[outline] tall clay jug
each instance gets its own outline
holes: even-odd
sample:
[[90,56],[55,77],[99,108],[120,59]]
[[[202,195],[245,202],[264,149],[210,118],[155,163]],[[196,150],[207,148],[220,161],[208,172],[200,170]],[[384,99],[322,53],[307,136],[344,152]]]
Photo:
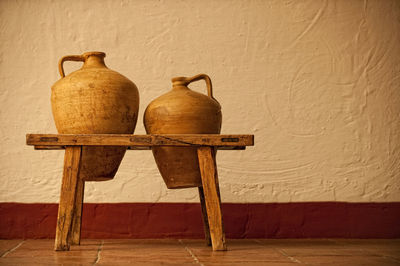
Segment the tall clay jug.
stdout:
[[[106,67],[104,62],[105,52],[88,52],[81,55],[72,55],[62,57],[59,62],[59,70],[61,77],[52,87],[51,99],[53,115],[57,129],[60,134],[132,134],[135,128],[138,114],[139,98],[138,90],[134,83],[122,75]],[[112,146],[104,147],[83,147],[80,175],[85,181],[99,181],[112,179],[115,175],[126,150],[126,147],[116,147]],[[83,62],[82,68],[65,76],[63,66],[64,61],[79,61]]]
[[[172,79],[173,87],[171,91],[152,101],[148,106],[144,115],[144,124],[148,134],[220,134],[222,117],[220,104],[213,97],[213,93],[212,84],[210,79],[206,74],[201,74],[190,78],[184,77],[177,77]],[[188,147],[153,147],[152,149],[155,160],[159,170],[168,188],[177,188],[196,187],[201,186],[201,177],[199,168],[196,148]],[[202,79],[206,81],[208,93],[208,96],[191,90],[187,87],[190,83]]]

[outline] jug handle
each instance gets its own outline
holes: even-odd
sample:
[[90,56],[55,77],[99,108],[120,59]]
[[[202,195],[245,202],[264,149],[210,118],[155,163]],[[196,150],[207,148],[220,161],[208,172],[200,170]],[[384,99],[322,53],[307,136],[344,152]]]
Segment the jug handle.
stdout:
[[213,95],[213,91],[212,84],[211,80],[209,76],[205,74],[199,74],[192,77],[188,78],[187,79],[187,86],[190,83],[197,81],[202,79],[205,80],[207,86],[207,90],[208,96],[214,99]]
[[81,55],[69,55],[62,57],[59,61],[58,66],[60,75],[62,78],[65,77],[65,73],[63,67],[63,63],[66,61],[80,61],[84,62],[85,60],[85,58]]

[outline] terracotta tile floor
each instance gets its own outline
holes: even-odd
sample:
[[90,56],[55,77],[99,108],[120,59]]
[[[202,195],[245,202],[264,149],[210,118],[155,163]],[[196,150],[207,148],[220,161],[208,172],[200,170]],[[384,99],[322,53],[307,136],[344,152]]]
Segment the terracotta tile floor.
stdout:
[[69,252],[53,252],[54,239],[45,240],[0,240],[0,265],[196,265],[276,265],[280,266],[293,265],[375,265],[379,266],[392,265],[400,265],[400,239],[390,240],[375,239],[371,240],[321,239],[275,240],[227,240],[229,252],[212,252],[210,247],[205,247],[203,240],[167,240],[163,239],[155,240],[83,240],[81,246],[73,246]]

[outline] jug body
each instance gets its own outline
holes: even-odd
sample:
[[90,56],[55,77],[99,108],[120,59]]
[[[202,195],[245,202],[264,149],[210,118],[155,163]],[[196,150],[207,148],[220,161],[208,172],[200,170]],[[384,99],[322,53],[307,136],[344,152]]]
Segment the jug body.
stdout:
[[[139,100],[138,89],[134,83],[122,75],[106,67],[104,60],[105,54],[101,52],[89,52],[82,55],[66,56],[60,60],[59,67],[61,78],[52,86],[51,99],[53,115],[57,129],[60,134],[132,134],[135,128],[138,114]],[[112,179],[116,173],[126,150],[124,147],[104,146],[91,147],[85,146],[82,152],[80,175],[85,181],[99,181]],[[64,61],[84,61],[82,68],[65,76],[63,66]]]
[[[171,91],[159,97],[150,103],[146,109],[144,117],[144,125],[148,134],[220,134],[222,118],[220,104],[213,98],[211,80],[207,75],[202,74],[189,78],[183,77],[173,78],[173,87]],[[196,148],[188,147],[153,147],[152,149],[155,160],[159,170],[168,188],[175,188],[198,187],[202,185]],[[191,90],[186,86],[191,82],[203,79],[207,82],[208,96]]]

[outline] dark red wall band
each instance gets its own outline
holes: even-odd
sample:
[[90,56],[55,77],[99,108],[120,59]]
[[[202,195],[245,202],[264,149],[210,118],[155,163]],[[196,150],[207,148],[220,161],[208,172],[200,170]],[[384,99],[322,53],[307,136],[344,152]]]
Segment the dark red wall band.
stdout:
[[[273,203],[245,204],[227,203],[223,204],[223,216],[227,238],[400,238],[400,202],[386,203],[355,203],[333,202],[308,202],[306,203]],[[203,238],[203,232],[200,205],[195,203],[134,203],[100,204],[86,203],[83,211],[82,238]],[[54,238],[58,204],[42,204],[0,203],[0,238],[6,239],[17,238]]]

